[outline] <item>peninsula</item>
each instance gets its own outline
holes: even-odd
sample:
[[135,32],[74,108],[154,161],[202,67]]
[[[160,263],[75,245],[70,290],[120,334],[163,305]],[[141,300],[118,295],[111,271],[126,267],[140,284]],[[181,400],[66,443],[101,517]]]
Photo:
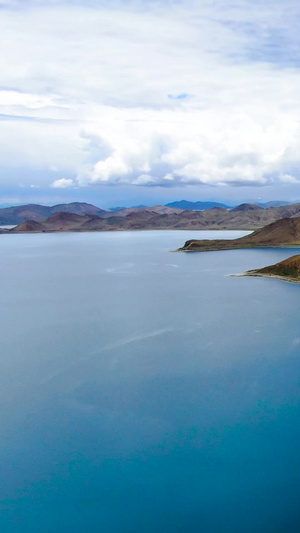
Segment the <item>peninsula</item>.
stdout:
[[256,276],[272,278],[279,279],[295,283],[300,283],[300,255],[296,255],[273,265],[268,266],[260,269],[252,270],[246,272],[242,274],[235,276]]
[[229,240],[190,240],[186,241],[183,247],[178,249],[178,251],[189,252],[197,252],[242,249],[249,248],[266,248],[289,247],[300,247],[300,218],[284,218],[255,231],[249,235],[237,239]]

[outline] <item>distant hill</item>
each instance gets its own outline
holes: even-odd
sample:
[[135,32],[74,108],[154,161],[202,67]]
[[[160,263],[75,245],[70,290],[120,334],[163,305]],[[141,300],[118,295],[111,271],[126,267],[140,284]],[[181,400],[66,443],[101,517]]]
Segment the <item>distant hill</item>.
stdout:
[[258,203],[259,206],[265,208],[274,207],[278,207],[290,205],[292,204],[292,202],[282,201],[268,201],[270,202],[262,203]]
[[116,212],[121,211],[127,209],[143,208],[147,208],[147,206],[140,204],[142,205],[133,206],[130,208],[126,208],[125,206],[121,207],[120,206],[109,208],[109,211],[112,212]]
[[73,213],[67,212],[59,212],[52,215],[46,219],[41,221],[37,221],[29,220],[22,222],[21,224],[10,230],[10,233],[37,232],[58,232],[65,231],[63,232],[74,231],[80,231],[82,226],[87,222],[91,220],[104,221],[100,217],[96,217],[92,215],[78,215]]
[[264,208],[256,204],[248,203],[243,203],[236,207],[231,209],[231,212],[239,212],[254,211],[258,211],[263,209]]
[[0,209],[0,225],[10,225],[19,224],[26,220],[33,220],[37,221],[42,220],[58,212],[67,212],[85,216],[87,214],[102,217],[110,214],[108,212],[88,203],[74,202],[75,203],[63,204],[59,204],[52,206],[45,206],[37,204],[31,204],[4,208]]
[[127,208],[124,206],[120,207],[122,206],[119,206],[115,207],[109,208],[109,211],[112,212],[116,212]]
[[[33,220],[27,220],[23,222],[17,227],[19,228],[19,232],[28,232],[39,233],[43,232],[44,228],[43,224],[37,221]],[[6,233],[8,233],[8,230],[5,230]]]
[[[89,204],[62,204],[62,206],[47,207],[43,206],[23,206],[23,210],[17,214],[22,219],[20,223],[30,220],[41,223],[44,227],[40,231],[98,231],[164,229],[206,230],[211,229],[247,229],[256,230],[283,218],[294,219],[300,217],[300,204],[295,204],[279,207],[273,207],[265,209],[253,204],[243,204],[237,208],[229,209],[218,207],[202,211],[184,210],[163,206],[128,208],[115,212],[105,211]],[[58,225],[52,217],[56,212],[79,216],[79,218],[61,218]],[[24,231],[24,226],[18,226],[15,231]],[[6,220],[2,225],[14,224]],[[64,211],[56,211],[60,208],[64,208]],[[29,217],[33,213],[35,217]],[[47,216],[50,211],[50,216]]]
[[253,276],[271,277],[293,282],[300,283],[300,255],[295,255],[285,260],[275,264],[259,269],[247,271],[244,275]]
[[121,216],[125,216],[131,213],[137,213],[146,212],[164,214],[169,214],[180,213],[184,210],[177,208],[172,208],[167,206],[159,205],[158,205],[150,207],[140,206],[128,208],[124,208],[114,212],[115,213],[111,213],[111,217],[112,215]]
[[300,217],[296,218],[289,218],[281,219],[262,228],[255,231],[251,234],[241,238],[232,240],[188,240],[180,250],[181,251],[191,251],[195,252],[227,250],[247,248],[270,247],[284,247],[295,246],[300,247]]
[[[83,216],[89,215],[104,219],[111,219],[111,217],[117,217],[117,221],[109,222],[111,226],[117,229],[125,229],[129,223],[129,219],[118,223],[118,219],[123,218],[132,213],[139,215],[140,222],[136,216],[135,220],[140,229],[166,229],[256,229],[282,218],[296,217],[300,216],[300,204],[290,204],[278,207],[263,208],[256,204],[246,203],[233,208],[223,207],[221,203],[215,207],[211,207],[212,203],[205,203],[210,205],[209,209],[184,209],[169,206],[178,204],[182,206],[182,202],[175,202],[167,206],[158,205],[149,207],[141,206],[119,209],[115,211],[107,211],[88,203],[75,202],[68,204],[60,204],[52,206],[46,206],[35,204],[31,204],[0,209],[0,226],[11,225],[16,225],[28,220],[43,221],[58,212],[72,213]],[[200,202],[194,202],[198,204],[205,204]],[[194,203],[188,201],[189,205]]]
[[201,211],[214,208],[217,207],[228,208],[228,206],[224,204],[216,202],[205,202],[199,201],[195,202],[183,200],[179,201],[177,201],[166,204],[167,207],[178,208],[184,210],[190,210]]

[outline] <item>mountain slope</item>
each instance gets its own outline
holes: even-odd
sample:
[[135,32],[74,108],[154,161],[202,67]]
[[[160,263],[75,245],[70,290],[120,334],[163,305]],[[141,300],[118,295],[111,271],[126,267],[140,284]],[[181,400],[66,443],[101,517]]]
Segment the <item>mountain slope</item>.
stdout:
[[120,210],[112,212],[108,215],[111,216],[125,216],[131,213],[136,213],[149,212],[161,214],[170,214],[179,213],[183,212],[183,210],[178,208],[173,208],[165,206],[159,205],[155,205],[157,206],[147,207],[141,206],[137,207],[118,209]]
[[[44,231],[44,227],[43,224],[39,223],[38,221],[32,220],[27,220],[23,222],[18,226],[18,232],[25,232],[40,233]],[[14,230],[10,230],[11,233]]]
[[259,269],[248,271],[243,275],[251,276],[274,277],[280,279],[288,281],[300,283],[300,255],[295,255],[285,260],[275,264]]
[[232,214],[233,213],[238,212],[257,211],[263,210],[263,207],[260,206],[256,204],[248,203],[243,203],[236,207],[231,209]]
[[[109,220],[105,225],[110,229],[125,229],[131,226],[132,220],[141,229],[245,229],[257,229],[282,218],[300,217],[300,204],[294,204],[278,207],[272,207],[265,209],[254,204],[243,204],[232,209],[219,207],[203,210],[184,210],[172,207],[162,206],[128,208],[115,212],[105,211],[93,205],[84,203],[73,203],[56,205],[51,207],[32,204],[10,208],[0,209],[0,225],[18,224],[26,220],[32,220],[41,221],[58,212],[72,213],[83,216],[87,215]],[[127,215],[135,214],[135,219],[126,219]],[[119,220],[124,217],[124,222]],[[115,222],[111,219],[115,217]]]
[[52,213],[64,212],[77,214],[78,215],[91,215],[100,217],[105,216],[110,213],[102,209],[91,204],[86,203],[82,202],[74,202],[67,204],[62,204],[54,205],[51,209]]
[[[271,208],[267,210],[260,208],[243,211],[232,211],[222,208],[215,208],[204,211],[184,211],[168,208],[172,211],[162,212],[155,210],[147,209],[129,210],[125,213],[112,213],[101,217],[93,215],[79,215],[72,213],[57,213],[57,218],[52,215],[42,220],[35,221],[41,223],[43,227],[42,231],[101,231],[163,229],[205,230],[210,229],[253,229],[267,226],[271,219],[272,223],[280,218],[281,210],[291,209],[288,213],[290,224],[300,220],[300,204],[296,206],[289,206],[285,208]],[[17,232],[24,231],[24,226],[18,226],[12,231]]]
[[87,214],[102,217],[110,214],[108,212],[90,204],[78,202],[67,204],[60,204],[52,206],[44,206],[36,204],[31,204],[0,209],[0,225],[19,224],[26,220],[35,220],[40,221],[58,212],[68,212],[80,215],[85,215]]
[[290,218],[288,219],[282,219],[270,224],[265,227],[255,231],[251,234],[241,238],[232,240],[188,240],[180,250],[181,251],[213,251],[245,248],[268,247],[275,247],[300,246],[300,218]]

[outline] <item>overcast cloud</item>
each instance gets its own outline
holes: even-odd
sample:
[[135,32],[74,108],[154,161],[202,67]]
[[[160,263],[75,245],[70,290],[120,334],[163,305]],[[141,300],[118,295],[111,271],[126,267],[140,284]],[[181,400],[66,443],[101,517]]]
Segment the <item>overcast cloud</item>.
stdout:
[[[0,0],[1,39],[0,138],[0,167],[19,169],[16,186],[60,188],[85,187],[102,184],[173,187],[192,184],[220,186],[261,186],[273,184],[297,184],[300,179],[300,47],[299,28],[300,8],[297,1],[220,0],[212,1],[79,1]],[[7,174],[1,172],[2,185],[7,187]]]

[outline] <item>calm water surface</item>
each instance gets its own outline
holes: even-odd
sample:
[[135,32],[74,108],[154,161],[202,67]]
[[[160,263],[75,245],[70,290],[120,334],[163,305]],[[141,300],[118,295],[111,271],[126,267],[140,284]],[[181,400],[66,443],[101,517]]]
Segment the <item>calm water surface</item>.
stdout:
[[168,253],[191,237],[236,237],[243,232],[196,232],[164,231],[82,234],[2,235],[0,241],[1,288],[0,351],[0,430],[0,520],[2,533],[199,533],[275,533],[300,531],[300,285],[259,278],[232,278],[230,274],[274,263],[298,252],[284,249],[211,252],[199,254]]

